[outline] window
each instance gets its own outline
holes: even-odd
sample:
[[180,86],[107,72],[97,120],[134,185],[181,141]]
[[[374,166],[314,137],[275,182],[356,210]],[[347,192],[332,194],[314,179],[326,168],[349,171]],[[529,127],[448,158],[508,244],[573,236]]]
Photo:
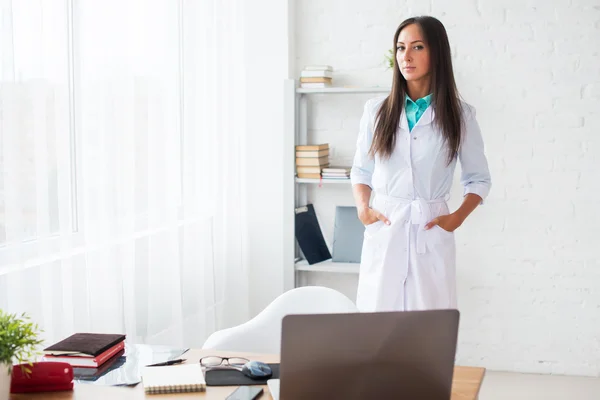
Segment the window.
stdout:
[[[0,9],[0,308],[16,312],[28,311],[43,328],[50,342],[77,331],[100,329],[122,331],[138,342],[179,344],[183,338],[200,340],[222,321],[243,320],[247,311],[246,265],[243,258],[244,206],[240,149],[246,138],[245,109],[245,73],[242,17],[244,1],[102,0],[2,1]],[[229,291],[239,296],[224,296]]]
[[0,246],[47,237],[59,232],[60,202],[73,198],[71,139],[69,104],[69,68],[68,27],[66,2],[29,2],[13,1],[0,4],[0,55],[1,59],[0,68]]
[[109,220],[116,226],[133,217],[136,230],[150,229],[161,222],[149,216],[152,208],[178,203],[177,215],[181,216],[183,181],[182,132],[183,99],[182,92],[182,36],[180,7],[172,1],[143,2],[129,1],[126,7],[118,1],[87,1],[75,2],[65,0],[48,2],[5,1],[1,7],[0,35],[2,39],[0,76],[0,247],[79,232],[86,218],[91,225]]

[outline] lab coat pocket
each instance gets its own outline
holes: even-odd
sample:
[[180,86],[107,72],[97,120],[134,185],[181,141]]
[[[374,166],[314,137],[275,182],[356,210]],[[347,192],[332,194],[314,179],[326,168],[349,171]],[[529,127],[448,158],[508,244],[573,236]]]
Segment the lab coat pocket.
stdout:
[[455,262],[455,241],[454,232],[447,231],[437,225],[429,231],[430,235],[427,242],[430,261],[436,272],[441,277],[454,276],[453,270]]
[[[379,220],[376,221],[366,226],[365,227],[364,235],[365,239],[366,239],[370,238],[382,229],[385,225],[383,221]],[[388,207],[381,207],[381,209],[375,209],[378,211],[388,218],[386,214],[387,208]]]
[[384,226],[384,223],[380,220],[365,226],[365,228],[364,235],[365,239],[371,238],[376,233]]
[[441,232],[442,236],[444,235],[448,235],[453,236],[454,234],[454,232],[450,232],[446,230],[440,226],[439,225],[435,225],[435,228]]
[[428,237],[427,243],[428,243],[429,250],[435,253],[442,253],[444,252],[443,248],[450,246],[454,246],[454,233],[445,230],[438,225],[434,225],[427,233]]

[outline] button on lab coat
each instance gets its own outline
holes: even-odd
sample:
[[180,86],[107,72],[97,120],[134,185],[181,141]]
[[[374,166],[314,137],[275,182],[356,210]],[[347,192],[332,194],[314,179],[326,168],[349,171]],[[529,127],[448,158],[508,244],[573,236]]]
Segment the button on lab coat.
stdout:
[[404,112],[398,128],[395,147],[389,159],[373,158],[368,155],[373,137],[376,114],[385,97],[380,97],[366,102],[361,120],[351,175],[352,184],[365,184],[372,188],[374,195],[371,207],[384,214],[392,223],[388,226],[379,221],[366,226],[364,237],[357,295],[357,306],[362,311],[394,311],[457,308],[455,263],[456,253],[454,235],[437,226],[425,232],[424,225],[435,217],[450,213],[446,201],[449,195],[457,162],[461,164],[461,183],[464,188],[464,194],[475,193],[485,200],[492,186],[482,138],[473,107],[463,102],[464,131],[460,150],[457,157],[448,166],[446,147],[440,131],[433,122],[435,117],[432,105],[428,107],[411,132]]

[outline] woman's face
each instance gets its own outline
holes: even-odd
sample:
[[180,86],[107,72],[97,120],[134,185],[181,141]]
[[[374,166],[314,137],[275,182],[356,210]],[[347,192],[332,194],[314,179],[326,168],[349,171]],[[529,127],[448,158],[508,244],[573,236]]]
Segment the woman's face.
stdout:
[[401,73],[407,82],[414,81],[419,81],[425,79],[429,79],[430,75],[430,56],[429,49],[424,40],[420,27],[416,24],[410,24],[403,28],[398,37],[396,59],[398,65]]

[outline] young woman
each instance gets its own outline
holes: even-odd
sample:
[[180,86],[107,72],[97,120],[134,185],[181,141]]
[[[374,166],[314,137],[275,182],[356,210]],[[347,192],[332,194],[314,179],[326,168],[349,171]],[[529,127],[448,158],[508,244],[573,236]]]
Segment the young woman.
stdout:
[[[354,196],[360,219],[365,227],[356,306],[362,311],[393,311],[456,308],[455,245],[454,232],[490,192],[491,182],[480,129],[476,120],[474,108],[461,101],[455,83],[447,34],[442,23],[433,17],[425,16],[408,19],[401,23],[394,36],[395,63],[391,93],[386,97],[368,100],[364,108],[351,175]],[[457,161],[461,163],[461,182],[464,187],[464,198],[461,206],[450,214],[447,202]]]

